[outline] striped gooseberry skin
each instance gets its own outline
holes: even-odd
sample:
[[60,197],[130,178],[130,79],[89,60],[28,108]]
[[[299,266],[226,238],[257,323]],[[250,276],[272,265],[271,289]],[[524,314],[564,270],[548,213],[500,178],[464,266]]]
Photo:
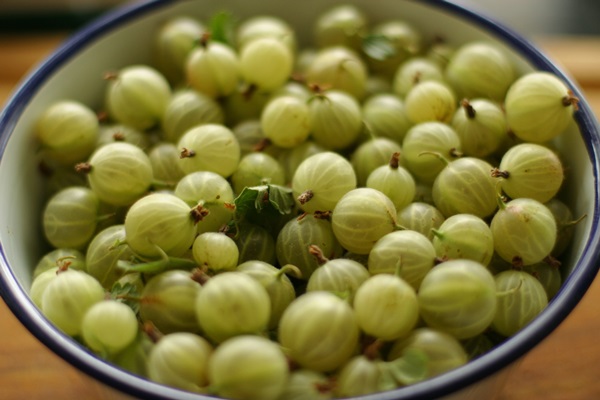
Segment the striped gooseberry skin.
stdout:
[[70,166],[75,162],[86,160],[94,150],[99,132],[99,123],[96,114],[86,105],[77,101],[63,100],[52,104],[47,107],[36,122],[35,129],[36,137],[42,146],[43,159],[66,166]]
[[399,266],[399,276],[409,284],[417,291],[423,279],[434,266],[436,257],[435,249],[430,239],[421,233],[410,230],[400,230],[386,234],[375,243],[368,256],[368,270],[372,275],[383,274],[395,274]]
[[410,89],[405,98],[406,113],[410,121],[416,124],[429,121],[437,121],[446,123],[450,122],[457,108],[457,103],[455,95],[452,89],[447,84],[433,80],[421,82]]
[[336,294],[345,294],[351,303],[358,288],[370,277],[369,271],[360,263],[350,259],[338,258],[329,260],[315,270],[309,279],[306,288],[306,292],[321,291],[327,291]]
[[388,356],[388,360],[394,360],[400,358],[407,349],[418,349],[424,351],[428,359],[427,363],[428,378],[435,376],[463,365],[468,362],[468,357],[461,342],[451,335],[438,330],[427,327],[418,327],[411,334],[394,342]]
[[448,163],[435,179],[432,190],[432,194],[435,205],[446,218],[452,215],[462,213],[472,214],[481,218],[490,217],[498,208],[497,197],[496,180],[492,177],[490,172],[493,168],[486,160],[470,157],[463,157]]
[[268,325],[268,329],[276,329],[283,312],[296,297],[295,289],[291,281],[286,274],[285,266],[280,269],[268,263],[258,260],[250,260],[242,263],[237,266],[236,271],[244,273],[255,279],[265,287],[270,299],[271,308],[270,317]]
[[366,186],[380,191],[388,196],[394,204],[397,210],[401,209],[410,204],[415,197],[416,191],[416,183],[411,173],[406,169],[399,165],[399,153],[394,153],[389,164],[381,166],[372,171],[366,182]]
[[467,339],[475,336],[485,331],[490,325],[494,317],[497,305],[496,288],[493,275],[480,263],[472,260],[462,259],[457,259],[444,262],[432,269],[424,278],[418,292],[420,315],[428,326],[450,334],[458,339]]
[[106,228],[96,234],[89,244],[85,256],[86,271],[97,279],[104,287],[108,289],[122,276],[127,272],[118,266],[119,260],[128,260],[135,256],[133,252],[125,241],[126,236],[124,224],[118,224]]
[[56,268],[61,265],[67,263],[69,269],[86,270],[85,254],[79,250],[67,248],[57,248],[51,250],[43,255],[38,261],[34,268],[32,276],[34,280],[39,275],[47,270]]
[[339,150],[347,148],[355,142],[361,132],[363,124],[360,105],[356,99],[349,94],[336,90],[330,90],[325,93],[316,95],[310,99],[309,106],[310,125],[312,129],[311,137],[318,144],[329,150]]
[[569,206],[561,200],[555,197],[544,204],[548,207],[556,219],[557,225],[557,239],[554,247],[551,253],[553,257],[560,257],[567,249],[572,240],[574,232],[574,227],[578,220],[576,220]]
[[122,124],[101,124],[99,130],[96,143],[96,148],[104,145],[118,141],[126,142],[137,146],[146,151],[150,145],[150,137],[146,132],[138,130]]
[[198,40],[206,29],[203,23],[192,17],[184,16],[180,16],[171,19],[162,25],[156,35],[153,49],[154,57],[157,68],[173,86],[179,85],[185,79],[185,64],[190,52],[196,47]]
[[42,223],[44,235],[50,244],[56,248],[70,248],[81,249],[85,247],[93,237],[97,224],[98,214],[100,203],[97,195],[91,189],[81,186],[75,186],[66,188],[53,195],[47,202],[43,210]]
[[258,89],[268,93],[278,89],[285,84],[292,72],[294,56],[288,45],[277,38],[269,37],[260,37],[249,42],[239,50],[239,60],[240,72],[243,79],[248,84],[255,85]]
[[90,187],[97,195],[100,200],[106,203],[118,206],[128,206],[147,193],[152,183],[153,175],[152,166],[148,157],[144,151],[135,145],[124,142],[114,142],[98,148],[91,156],[88,162],[90,169],[87,176]]
[[327,388],[330,383],[330,379],[326,374],[313,371],[306,369],[299,369],[290,371],[290,376],[287,384],[280,398],[282,399],[297,400],[307,399],[316,400],[331,400],[331,395],[329,390],[325,390],[322,388]]
[[522,143],[511,147],[503,156],[499,165],[498,170],[494,170],[493,174],[500,177],[502,190],[511,198],[531,198],[543,203],[549,201],[556,196],[561,187],[565,177],[561,160],[555,152],[546,146],[533,143]]
[[159,124],[172,94],[170,85],[166,78],[157,70],[149,66],[140,64],[127,66],[112,74],[107,75],[108,83],[105,94],[106,107],[110,117],[118,122],[140,130],[146,130]]
[[407,230],[414,230],[426,236],[429,240],[433,240],[433,233],[432,228],[437,228],[444,222],[445,218],[443,215],[434,205],[420,201],[415,201],[397,212],[397,221],[399,226]]
[[438,228],[433,230],[434,234],[433,243],[437,256],[443,259],[454,259],[465,258],[477,261],[484,265],[488,265],[494,253],[494,245],[492,232],[488,224],[482,219],[471,214],[456,214],[446,219]]
[[454,129],[447,124],[435,121],[429,121],[417,124],[409,129],[402,143],[403,154],[403,158],[408,169],[420,182],[427,183],[433,183],[438,174],[446,166],[440,160],[427,153],[434,153],[439,154],[448,159],[452,159],[461,153],[461,143],[460,138]]
[[394,153],[400,153],[399,164],[401,165],[405,164],[402,155],[403,151],[401,145],[397,142],[391,139],[384,137],[374,137],[359,145],[352,153],[350,157],[350,161],[356,173],[358,186],[365,186],[369,175],[378,167],[388,164],[391,158]]
[[316,217],[312,214],[307,214],[300,218],[296,218],[291,220],[286,223],[277,236],[275,247],[278,261],[280,265],[291,264],[299,268],[302,274],[300,278],[304,280],[309,280],[314,271],[319,268],[319,261],[310,253],[310,246],[318,246],[321,251],[326,258],[336,258],[340,256],[342,252],[342,248],[334,234],[332,229],[331,222],[325,219]]
[[193,242],[196,234],[196,229],[191,212],[191,207],[184,201],[172,194],[157,192],[143,197],[132,205],[126,215],[124,223],[127,243],[135,253],[143,257],[158,258],[164,253],[171,256],[178,257],[184,254],[189,249]]
[[486,97],[498,101],[502,101],[507,91],[517,76],[512,62],[507,55],[500,48],[493,44],[481,41],[473,41],[460,46],[451,57],[445,71],[445,78],[461,97]]
[[308,82],[344,92],[359,100],[364,96],[365,90],[366,80],[368,73],[366,65],[359,55],[355,51],[344,46],[332,46],[319,50],[312,61],[307,67],[306,74],[306,78]]
[[182,135],[177,144],[178,149],[182,150],[180,161],[181,168],[187,174],[198,171],[209,171],[217,173],[224,177],[228,177],[236,170],[241,156],[241,152],[239,144],[235,136],[230,129],[223,125],[215,124],[204,124],[190,129]]
[[81,332],[81,323],[87,310],[93,305],[104,300],[105,296],[105,290],[95,278],[83,271],[68,269],[57,274],[54,278],[49,280],[45,288],[41,294],[41,311],[51,322],[66,334],[72,336],[78,336]]
[[518,198],[502,205],[492,219],[490,226],[494,241],[494,247],[499,256],[506,261],[518,265],[529,265],[537,263],[549,256],[555,244],[557,235],[557,226],[555,218],[550,210],[543,204],[535,200],[527,198]]
[[341,198],[332,213],[332,226],[334,234],[340,243],[346,250],[358,254],[368,254],[376,242],[385,235],[397,229],[396,214],[395,206],[389,198],[378,190],[369,188],[358,188],[349,192]]
[[346,363],[335,376],[335,385],[333,390],[337,398],[349,398],[381,392],[381,388],[384,374],[381,365],[382,361],[378,360],[373,360],[363,354],[355,356]]
[[175,144],[167,142],[159,142],[148,151],[148,155],[152,168],[154,179],[169,184],[174,184],[184,177],[185,173],[181,168],[179,162],[180,152]]
[[573,114],[576,108],[577,102],[567,85],[556,76],[547,72],[535,71],[522,76],[511,85],[504,101],[508,123],[512,132],[520,139],[528,142],[539,143],[546,143],[562,133],[573,120]]
[[[136,314],[130,306],[118,300],[112,299],[109,299],[95,303],[87,310],[82,320],[81,335],[85,344],[91,349],[99,354],[103,354],[115,355],[126,349],[130,345],[134,342],[139,332],[139,322]],[[114,334],[116,330],[120,333],[118,335]]]
[[548,299],[546,291],[540,281],[532,275],[524,271],[510,270],[498,273],[494,277],[499,295],[497,308],[494,319],[491,326],[493,330],[503,335],[508,337],[513,335],[522,329],[544,310],[548,303]]
[[139,314],[142,321],[151,322],[162,332],[166,334],[180,331],[189,332],[199,332],[200,328],[196,316],[195,301],[202,288],[200,284],[194,280],[190,272],[182,270],[168,270],[152,276],[145,285],[141,293],[140,308]]
[[258,260],[273,264],[277,262],[276,247],[276,243],[274,238],[266,229],[259,225],[247,222],[241,222],[237,228],[237,232],[233,238],[238,247],[239,253],[239,263],[251,260]]
[[195,237],[192,247],[192,256],[198,265],[216,273],[235,269],[238,264],[239,254],[238,248],[234,240],[228,236],[220,232],[205,232]]
[[204,45],[195,47],[190,53],[186,59],[185,66],[185,78],[191,87],[197,91],[206,95],[212,98],[216,98],[230,95],[235,92],[240,78],[240,68],[239,59],[235,51],[228,46],[215,41],[209,41]]
[[261,114],[261,127],[264,134],[274,145],[284,148],[292,148],[304,142],[310,134],[311,130],[309,112],[309,108],[305,100],[295,96],[289,95],[275,97],[269,101],[265,106]]
[[206,336],[214,342],[221,343],[232,337],[245,334],[259,334],[266,330],[270,317],[271,307],[269,294],[261,283],[248,275],[238,271],[227,271],[213,276],[203,285],[195,300],[196,318]]
[[523,271],[530,273],[542,284],[546,292],[548,300],[552,299],[557,294],[561,287],[563,280],[560,267],[557,265],[551,262],[542,261],[542,262],[523,267]]
[[419,306],[415,289],[403,279],[395,275],[386,275],[381,274],[370,277],[357,289],[354,297],[353,306],[358,324],[362,331],[374,337],[387,341],[394,340],[407,335],[413,330],[419,319]]
[[232,185],[234,192],[238,194],[242,192],[245,187],[252,187],[266,184],[285,185],[285,173],[279,161],[269,154],[262,152],[253,152],[245,155],[241,158],[237,168],[231,176]]
[[208,369],[210,357],[213,353],[213,346],[203,337],[194,333],[186,332],[176,332],[163,335],[147,354],[147,375],[154,382],[195,393],[201,392],[208,382]]
[[505,114],[501,106],[497,103],[485,98],[475,98],[471,99],[463,99],[460,103],[461,107],[457,110],[451,122],[451,125],[459,136],[461,141],[461,149],[465,155],[482,158],[492,154],[499,149],[508,132],[508,126]]
[[284,170],[286,182],[291,182],[294,174],[301,163],[307,158],[318,153],[326,151],[323,147],[317,144],[313,140],[309,139],[301,144],[291,149],[285,149],[276,157]]
[[218,124],[223,124],[224,120],[224,113],[219,104],[212,98],[204,94],[191,89],[181,89],[173,94],[166,107],[161,123],[161,125],[165,140],[172,143],[176,143],[185,132],[196,126],[209,123]]
[[209,213],[196,224],[198,233],[217,231],[233,217],[233,210],[227,205],[233,203],[234,195],[232,188],[228,181],[216,172],[206,171],[197,171],[188,174],[181,178],[175,187],[174,194],[185,202],[191,207],[199,205]]
[[406,133],[412,124],[406,115],[404,104],[400,97],[389,93],[381,93],[373,95],[366,99],[362,107],[363,118],[368,128],[373,135],[377,137],[386,137],[401,143]]
[[333,210],[339,200],[347,193],[356,188],[357,183],[356,179],[356,175],[349,161],[339,154],[329,151],[310,156],[301,163],[294,174],[292,181],[292,190],[297,206],[305,212],[309,213],[313,213],[317,211],[329,211]]
[[289,24],[288,22],[281,18],[273,16],[266,16],[262,15],[248,18],[241,22],[235,33],[237,46],[238,50],[250,42],[259,38],[266,37],[272,37],[280,40],[289,47],[292,52],[296,52],[298,47],[296,33]]
[[216,395],[225,399],[248,399],[275,400],[280,399],[289,378],[289,368],[286,356],[280,347],[274,342],[266,338],[255,335],[240,335],[224,342],[216,348],[212,354],[208,367],[208,380]]
[[392,78],[401,63],[419,54],[425,49],[426,45],[422,33],[417,26],[407,21],[399,19],[393,19],[393,20],[381,22],[372,26],[372,33],[386,38],[392,46],[394,50],[394,54],[382,60],[376,57],[374,58],[367,55],[367,61],[371,70],[375,73]]
[[280,345],[287,349],[290,359],[301,366],[319,372],[328,372],[333,371],[343,365],[355,353],[359,340],[360,332],[353,309],[348,302],[331,293],[322,291],[316,291],[303,294],[291,303],[282,315],[278,329],[278,334]]
[[427,58],[423,57],[414,57],[407,60],[400,65],[395,74],[393,80],[393,91],[399,96],[404,97],[417,83],[429,80],[443,81],[443,72],[439,65]]

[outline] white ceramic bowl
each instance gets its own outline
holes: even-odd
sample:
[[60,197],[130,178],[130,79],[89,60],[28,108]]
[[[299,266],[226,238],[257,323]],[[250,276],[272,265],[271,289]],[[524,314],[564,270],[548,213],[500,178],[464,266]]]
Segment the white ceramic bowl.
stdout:
[[[77,99],[93,107],[100,106],[104,85],[102,72],[135,63],[149,63],[151,51],[151,38],[158,25],[170,16],[190,15],[205,19],[216,11],[229,10],[242,17],[265,13],[279,16],[290,22],[301,35],[301,40],[307,40],[316,15],[338,1],[304,0],[300,2],[225,0],[191,0],[187,1],[152,1],[129,6],[102,17],[74,35],[25,79],[0,116],[0,289],[3,298],[22,323],[42,342],[73,365],[97,379],[126,393],[146,399],[209,399],[155,384],[123,371],[101,360],[49,324],[28,296],[32,269],[42,252],[39,224],[43,199],[37,166],[32,153],[33,146],[32,127],[44,107],[58,99]],[[565,263],[567,276],[562,288],[543,313],[523,330],[495,349],[462,367],[414,386],[362,398],[371,400],[408,399],[485,399],[493,396],[506,371],[559,325],[579,302],[591,283],[600,265],[600,234],[596,226],[600,217],[598,206],[599,127],[590,108],[572,80],[528,41],[489,18],[444,1],[347,0],[363,9],[375,21],[398,17],[411,21],[426,35],[442,34],[454,45],[475,39],[494,40],[511,55],[521,71],[540,70],[550,71],[565,80],[582,101],[568,132],[558,142],[567,158],[567,200],[576,215],[588,214],[577,226],[573,246]]]

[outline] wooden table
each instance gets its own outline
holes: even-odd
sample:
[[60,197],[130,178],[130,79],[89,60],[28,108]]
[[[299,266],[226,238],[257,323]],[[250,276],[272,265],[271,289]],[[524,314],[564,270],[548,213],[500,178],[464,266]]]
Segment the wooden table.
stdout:
[[[597,278],[582,301],[562,325],[528,355],[513,372],[509,382],[498,395],[497,400],[585,400],[600,399],[600,309],[600,278]],[[80,400],[121,399],[125,397],[105,387],[77,370],[50,351],[28,332],[18,321],[2,301],[0,307],[0,400],[45,400],[49,399]],[[596,112],[600,114],[600,38],[539,38],[535,40],[545,52],[565,67],[580,84]],[[18,81],[29,68],[50,53],[63,40],[61,35],[39,36],[0,37],[0,104],[4,103]]]

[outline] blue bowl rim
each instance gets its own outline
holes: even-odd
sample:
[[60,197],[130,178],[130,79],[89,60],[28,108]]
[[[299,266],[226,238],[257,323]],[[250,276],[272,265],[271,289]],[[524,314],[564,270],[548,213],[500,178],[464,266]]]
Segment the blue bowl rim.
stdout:
[[[600,190],[597,184],[594,191],[594,212],[591,232],[580,260],[554,300],[548,306],[544,313],[516,335],[505,342],[500,347],[460,368],[424,382],[397,390],[360,397],[364,400],[422,400],[440,397],[452,394],[492,375],[519,359],[551,333],[578,304],[591,284],[600,266],[600,234],[598,228]],[[118,390],[141,398],[161,400],[174,399],[213,399],[156,384],[107,364],[49,324],[31,301],[11,270],[0,243],[0,294],[10,309],[25,327],[39,340],[51,350],[81,371]],[[146,2],[129,5],[106,13],[72,35],[50,56],[26,77],[8,102],[0,117],[0,161],[15,125],[28,102],[37,92],[50,75],[79,51],[98,37],[138,17],[174,3],[179,0],[151,0]],[[498,21],[468,8],[445,0],[420,0],[419,2],[445,11],[468,21],[491,33],[509,45],[538,69],[556,74],[569,84],[575,96],[584,98],[577,85],[530,42]],[[596,182],[598,177],[600,139],[597,122],[588,104],[583,100],[575,117],[584,137]]]

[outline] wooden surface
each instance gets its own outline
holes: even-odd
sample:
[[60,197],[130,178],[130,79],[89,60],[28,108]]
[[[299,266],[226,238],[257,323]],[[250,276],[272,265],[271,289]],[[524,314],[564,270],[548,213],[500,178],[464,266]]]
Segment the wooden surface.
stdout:
[[[587,400],[600,399],[600,312],[598,306],[600,302],[600,279],[597,278],[581,302],[563,324],[529,354],[512,373],[509,382],[498,395],[497,400]],[[4,303],[0,300],[0,400],[38,400],[45,399],[78,400],[123,399],[119,394],[81,373],[46,348],[21,325]],[[579,82],[596,113],[600,116],[600,38],[539,38],[535,41],[552,58],[561,64]],[[0,37],[0,105],[4,103],[19,80],[28,69],[46,56],[60,43],[61,37],[51,35],[43,37]]]

